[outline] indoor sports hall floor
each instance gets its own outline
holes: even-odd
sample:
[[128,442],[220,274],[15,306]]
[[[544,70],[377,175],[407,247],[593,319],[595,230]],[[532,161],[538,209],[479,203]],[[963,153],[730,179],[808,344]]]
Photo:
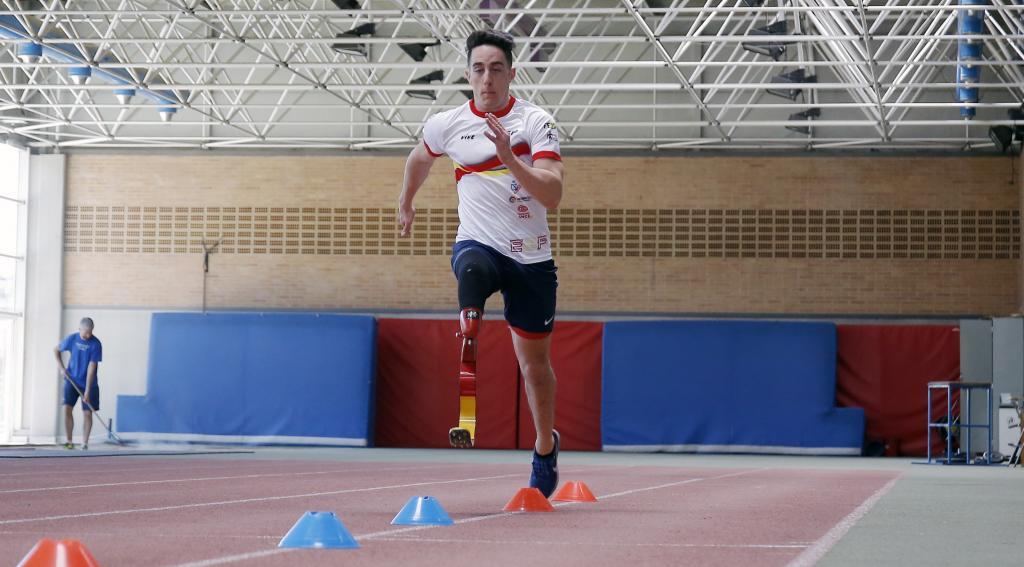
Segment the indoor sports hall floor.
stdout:
[[[447,567],[500,565],[975,565],[1021,557],[1021,511],[1024,507],[1024,469],[927,466],[900,459],[563,453],[560,462],[562,480],[583,480],[599,498],[598,503],[556,503],[554,513],[502,513],[503,504],[527,481],[529,454],[522,452],[472,450],[316,449],[257,448],[249,452],[201,454],[193,447],[190,454],[38,458],[2,458],[27,451],[0,450],[0,565],[14,565],[43,537],[81,540],[102,566],[215,565],[443,565]],[[361,544],[354,550],[281,550],[275,546],[304,511],[334,511]],[[389,522],[410,497],[435,496],[456,522],[448,527],[398,527]]]

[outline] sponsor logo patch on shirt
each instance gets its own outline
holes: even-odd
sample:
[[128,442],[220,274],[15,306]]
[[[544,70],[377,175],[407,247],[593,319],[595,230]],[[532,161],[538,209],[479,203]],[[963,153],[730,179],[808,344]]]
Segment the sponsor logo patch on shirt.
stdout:
[[549,235],[540,235],[538,236],[533,236],[520,239],[510,239],[510,252],[530,252],[540,250],[549,243]]

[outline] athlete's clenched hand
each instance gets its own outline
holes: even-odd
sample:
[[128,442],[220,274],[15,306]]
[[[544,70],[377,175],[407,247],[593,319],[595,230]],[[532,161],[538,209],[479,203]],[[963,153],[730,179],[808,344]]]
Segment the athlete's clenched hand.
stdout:
[[507,166],[512,161],[516,159],[511,149],[510,136],[499,120],[494,114],[488,113],[486,119],[490,132],[485,131],[484,135],[493,142],[496,148],[497,157]]
[[410,234],[414,218],[417,210],[410,204],[400,203],[398,210],[398,216],[397,221],[400,228],[400,236],[404,237]]

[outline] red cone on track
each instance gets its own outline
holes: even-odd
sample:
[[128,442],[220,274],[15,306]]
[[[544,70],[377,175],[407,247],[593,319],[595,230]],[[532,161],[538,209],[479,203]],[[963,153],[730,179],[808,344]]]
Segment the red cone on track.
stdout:
[[50,539],[42,539],[36,544],[16,567],[99,567],[98,563],[85,546],[77,540],[66,540],[58,541]]
[[583,481],[568,481],[562,487],[553,497],[552,500],[566,502],[597,502],[597,498]]
[[505,506],[503,510],[506,512],[551,512],[555,510],[550,503],[537,488],[522,488],[516,494]]

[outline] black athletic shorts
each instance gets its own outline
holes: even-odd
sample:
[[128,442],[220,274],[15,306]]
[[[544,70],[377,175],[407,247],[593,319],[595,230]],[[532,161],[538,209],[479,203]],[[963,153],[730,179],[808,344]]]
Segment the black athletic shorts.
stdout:
[[514,332],[524,337],[537,339],[546,337],[552,331],[556,308],[557,268],[552,260],[528,264],[522,264],[502,254],[491,247],[472,240],[464,240],[454,244],[451,262],[453,273],[458,256],[466,250],[472,248],[482,251],[490,260],[499,278],[499,288],[504,298],[506,320]]

